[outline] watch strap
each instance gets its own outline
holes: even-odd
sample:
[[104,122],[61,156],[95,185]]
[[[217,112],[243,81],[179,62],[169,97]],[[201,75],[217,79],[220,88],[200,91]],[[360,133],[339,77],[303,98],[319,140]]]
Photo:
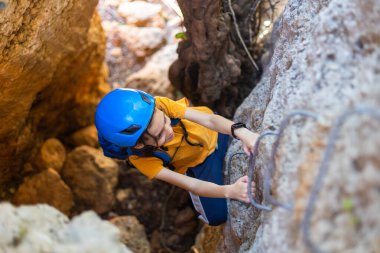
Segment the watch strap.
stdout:
[[234,138],[239,140],[239,139],[235,134],[235,130],[241,128],[247,128],[245,124],[240,122],[236,123],[235,123],[231,125],[231,134]]

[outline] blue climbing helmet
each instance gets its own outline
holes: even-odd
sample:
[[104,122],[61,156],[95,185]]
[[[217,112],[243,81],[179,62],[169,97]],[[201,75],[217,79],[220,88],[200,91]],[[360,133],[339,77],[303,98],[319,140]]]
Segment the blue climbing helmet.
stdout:
[[112,91],[103,97],[97,107],[95,115],[95,124],[100,138],[103,138],[112,143],[124,147],[131,147],[135,146],[138,140],[148,126],[152,118],[155,106],[155,101],[152,96],[142,91],[131,89],[120,88]]

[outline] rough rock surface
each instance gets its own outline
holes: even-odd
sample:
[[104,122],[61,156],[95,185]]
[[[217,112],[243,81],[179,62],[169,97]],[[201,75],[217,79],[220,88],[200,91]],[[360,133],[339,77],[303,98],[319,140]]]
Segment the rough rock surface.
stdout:
[[176,51],[177,45],[173,44],[164,47],[157,52],[151,57],[146,65],[142,69],[135,73],[129,76],[126,82],[125,86],[129,88],[134,88],[141,89],[151,94],[162,96],[172,97],[173,89],[168,78],[168,71],[169,67],[175,60],[177,56]]
[[0,127],[0,182],[6,182],[20,171],[23,163],[27,160],[33,148],[46,139],[89,125],[93,120],[94,107],[103,93],[98,84],[104,79],[102,70],[104,55],[105,39],[99,17],[95,11],[96,0],[87,1],[69,0],[64,2],[51,0],[37,1],[20,0],[22,1],[3,1],[4,7],[0,11],[0,81],[1,85],[0,104],[0,116],[2,123]]
[[111,159],[104,156],[103,155],[102,151],[88,146],[82,146],[75,149],[70,153],[68,154],[67,161],[62,169],[62,176],[64,180],[73,192],[75,200],[76,208],[77,211],[91,209],[100,214],[109,211],[114,203],[114,189],[117,183],[118,169],[117,163]]
[[52,168],[59,172],[61,169],[65,161],[66,157],[66,152],[65,148],[61,142],[58,139],[54,138],[48,138],[42,145],[37,156],[35,163],[36,165],[41,171],[50,168]]
[[134,216],[120,216],[110,220],[111,223],[118,227],[121,232],[121,241],[130,248],[133,252],[138,253],[151,253],[150,248],[144,228]]
[[[179,9],[175,1],[147,0],[141,1],[119,0],[109,0],[105,1],[100,1],[97,8],[102,18],[102,25],[107,35],[106,52],[106,61],[109,71],[107,82],[114,88],[124,87],[127,78],[132,74],[140,70],[151,59],[143,57],[149,55],[158,50],[163,46],[171,44],[178,44],[179,39],[175,38],[175,34],[183,31],[181,23],[181,14],[175,11]],[[144,46],[145,50],[138,49]]]
[[119,27],[119,32],[122,42],[126,44],[131,54],[135,54],[137,58],[144,58],[152,54],[165,44],[165,35],[163,29],[156,27],[137,27],[124,25]]
[[96,148],[99,147],[98,138],[98,134],[95,125],[92,125],[78,130],[71,135],[69,137],[67,141],[70,145],[76,147],[85,145],[88,146]]
[[144,26],[163,27],[165,22],[162,16],[162,7],[160,4],[150,3],[143,1],[134,1],[132,2],[124,2],[118,7],[118,11],[120,15],[126,19],[127,24],[132,25],[140,26]]
[[[246,122],[249,127],[261,133],[267,130],[278,130],[281,120],[292,111],[300,109],[311,111],[320,116],[318,121],[302,118],[294,118],[285,131],[276,156],[277,169],[273,176],[272,194],[280,201],[293,204],[293,211],[287,211],[276,206],[272,212],[261,212],[246,205],[233,201],[229,204],[230,217],[225,233],[224,246],[227,252],[307,252],[300,227],[304,217],[304,213],[328,140],[328,134],[342,113],[357,106],[373,107],[380,112],[380,29],[378,25],[380,13],[380,2],[372,0],[366,1],[325,0],[316,2],[310,1],[290,0],[278,21],[274,48],[270,63],[258,85],[240,107],[235,116],[235,121]],[[380,206],[379,202],[380,164],[378,153],[380,146],[379,123],[367,116],[354,115],[344,124],[331,158],[327,174],[320,189],[310,228],[311,239],[319,249],[328,252],[376,252],[379,248],[380,221],[379,216]],[[264,170],[268,168],[270,153],[274,140],[272,136],[263,140],[257,160],[256,167],[260,190]],[[226,174],[232,182],[247,172],[247,159],[233,159],[232,166],[233,170]],[[240,142],[234,141],[228,150],[228,156],[242,149]]]
[[55,209],[47,205],[23,206],[16,208],[11,205],[3,202],[0,206],[0,251],[12,253],[35,252],[79,253],[89,252],[94,253],[101,253],[105,252],[114,253],[127,253],[131,252],[127,247],[120,242],[120,233],[118,229],[110,223],[106,221],[102,221],[94,212],[85,212],[70,221],[67,217]]
[[190,207],[191,203],[190,197],[187,191],[181,189],[159,180],[150,180],[145,176],[140,173],[137,169],[122,165],[119,174],[119,180],[116,193],[117,199],[116,207],[113,211],[120,215],[135,216],[144,227],[150,242],[151,252],[165,252],[169,251],[176,252],[188,252],[190,248],[194,243],[194,239],[200,228],[200,221],[196,218],[195,211]]
[[[191,0],[177,0],[184,17],[184,24],[186,28],[186,39],[179,43],[178,50],[178,58],[172,65],[169,71],[169,78],[173,85],[196,105],[207,105],[220,114],[232,118],[233,114],[237,107],[249,93],[257,80],[259,73],[250,63],[236,34],[231,18],[227,2],[210,0],[201,1]],[[252,35],[257,36],[257,22],[256,12],[252,10],[258,1],[240,0],[233,1],[233,8],[236,13],[239,29],[246,44],[251,49],[255,40]]]
[[67,185],[63,181],[60,176],[55,170],[50,168],[40,173],[30,177],[25,178],[24,181],[18,189],[14,197],[13,202],[18,205],[25,204],[36,204],[41,203],[48,204],[56,208],[65,214],[69,215],[74,203],[73,200],[73,195],[71,191]]

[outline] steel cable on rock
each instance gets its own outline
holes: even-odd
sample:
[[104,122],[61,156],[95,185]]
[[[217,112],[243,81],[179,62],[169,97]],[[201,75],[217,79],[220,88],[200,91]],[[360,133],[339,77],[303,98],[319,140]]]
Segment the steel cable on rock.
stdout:
[[[317,176],[313,185],[307,205],[302,223],[303,243],[314,253],[326,253],[326,252],[318,248],[312,240],[310,236],[310,225],[316,200],[321,189],[323,181],[328,169],[328,164],[334,150],[341,128],[348,118],[357,114],[365,114],[370,116],[380,122],[380,112],[372,108],[364,107],[357,107],[342,114],[337,120],[328,136],[328,143],[323,156],[318,172]],[[272,148],[269,168],[264,169],[264,200],[268,200],[271,204],[284,208],[288,210],[292,210],[292,206],[288,204],[282,204],[271,195],[270,192],[272,185],[271,180],[276,168],[275,158],[280,142],[280,140],[286,128],[289,124],[291,118],[298,116],[307,117],[319,121],[318,115],[308,111],[298,110],[289,114],[281,121],[279,131],[278,133],[269,131],[260,135],[256,141],[254,146],[254,150],[250,155],[249,159],[248,178],[248,182],[247,189],[249,198],[252,206],[265,211],[272,211],[271,207],[258,203],[257,203],[252,195],[251,189],[255,166],[256,158],[258,154],[259,144],[264,137],[271,135],[277,136]],[[241,152],[242,153],[236,153],[228,159],[228,166],[229,168],[233,157],[237,155],[246,154]],[[228,169],[228,175],[230,175]]]
[[279,206],[288,210],[292,210],[292,204],[284,204],[275,199],[270,193],[272,186],[271,181],[275,171],[276,167],[275,159],[280,142],[281,138],[283,135],[287,126],[290,124],[290,120],[295,117],[299,116],[303,118],[311,118],[318,121],[318,116],[312,112],[304,110],[297,110],[290,113],[281,121],[279,129],[277,138],[273,145],[271,154],[271,158],[269,162],[269,168],[264,171],[264,178],[269,178],[269,180],[264,180],[264,199],[268,200],[272,205]]
[[380,122],[380,113],[372,108],[358,107],[353,109],[346,112],[340,116],[333,127],[328,136],[328,143],[324,153],[322,161],[319,168],[318,173],[311,191],[308,203],[307,204],[304,217],[302,224],[303,240],[304,244],[314,253],[325,253],[325,251],[319,249],[316,245],[312,240],[310,236],[310,225],[316,200],[320,191],[322,186],[323,180],[328,170],[328,164],[334,150],[336,141],[338,139],[341,128],[348,118],[354,115],[359,114],[367,114],[373,118]]

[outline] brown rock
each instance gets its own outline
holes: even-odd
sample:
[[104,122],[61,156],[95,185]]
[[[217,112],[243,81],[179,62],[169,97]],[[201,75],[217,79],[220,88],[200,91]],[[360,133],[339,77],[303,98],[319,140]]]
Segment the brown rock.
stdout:
[[180,235],[181,236],[191,235],[196,233],[197,231],[198,221],[196,219],[192,219],[185,223],[180,226],[178,226],[176,230],[176,234]]
[[68,141],[74,146],[76,147],[84,145],[96,148],[99,147],[98,141],[97,130],[94,124],[90,126],[86,127],[79,130],[75,132],[70,136]]
[[48,168],[52,168],[58,172],[60,172],[61,169],[65,161],[66,157],[66,152],[65,148],[61,142],[57,139],[55,138],[51,138],[47,140],[46,140],[41,147],[36,161],[37,165],[41,171],[46,169]]
[[2,34],[0,42],[0,82],[1,86],[0,103],[0,116],[2,124],[0,126],[0,182],[6,182],[14,175],[22,171],[23,163],[30,157],[32,149],[40,144],[36,142],[87,126],[93,122],[93,114],[100,97],[104,94],[101,90],[100,85],[104,81],[103,62],[104,57],[105,37],[102,30],[99,17],[95,11],[97,0],[85,1],[71,0],[63,2],[50,0],[35,1],[21,0],[16,3],[12,1],[6,1],[7,5],[0,13],[0,30]]
[[64,180],[70,187],[73,192],[78,211],[89,209],[92,209],[100,214],[110,210],[110,209],[114,203],[114,189],[117,182],[118,166],[116,162],[109,158],[103,156],[103,154],[100,150],[87,146],[82,146],[75,149],[70,153],[68,155],[67,160],[61,172]]
[[160,237],[160,232],[157,230],[153,231],[153,232],[151,236],[150,245],[152,252],[161,252],[159,251],[163,249],[162,248],[160,240],[161,240]]
[[27,178],[26,178],[17,191],[14,197],[13,202],[18,205],[25,204],[34,204],[43,203],[48,204],[56,208],[67,215],[69,215],[70,211],[73,206],[73,196],[71,191],[67,185],[63,181],[58,173],[53,169],[48,169],[38,174]]
[[166,238],[165,237],[165,242],[167,246],[176,246],[181,240],[180,236],[176,234],[173,234],[171,235]]
[[189,207],[186,207],[186,208],[182,210],[178,213],[176,218],[174,222],[175,227],[176,226],[180,226],[184,224],[185,223],[189,222],[190,220],[195,218],[195,214],[193,210]]
[[147,239],[144,228],[139,222],[136,217],[132,216],[124,216],[118,217],[109,221],[120,229],[121,233],[121,241],[130,248],[133,252],[140,253],[149,253],[151,252],[148,240]]
[[197,236],[195,244],[193,248],[197,250],[196,252],[203,253],[208,253],[225,252],[218,249],[220,241],[223,239],[223,232],[224,226],[210,226],[206,224],[205,224]]

